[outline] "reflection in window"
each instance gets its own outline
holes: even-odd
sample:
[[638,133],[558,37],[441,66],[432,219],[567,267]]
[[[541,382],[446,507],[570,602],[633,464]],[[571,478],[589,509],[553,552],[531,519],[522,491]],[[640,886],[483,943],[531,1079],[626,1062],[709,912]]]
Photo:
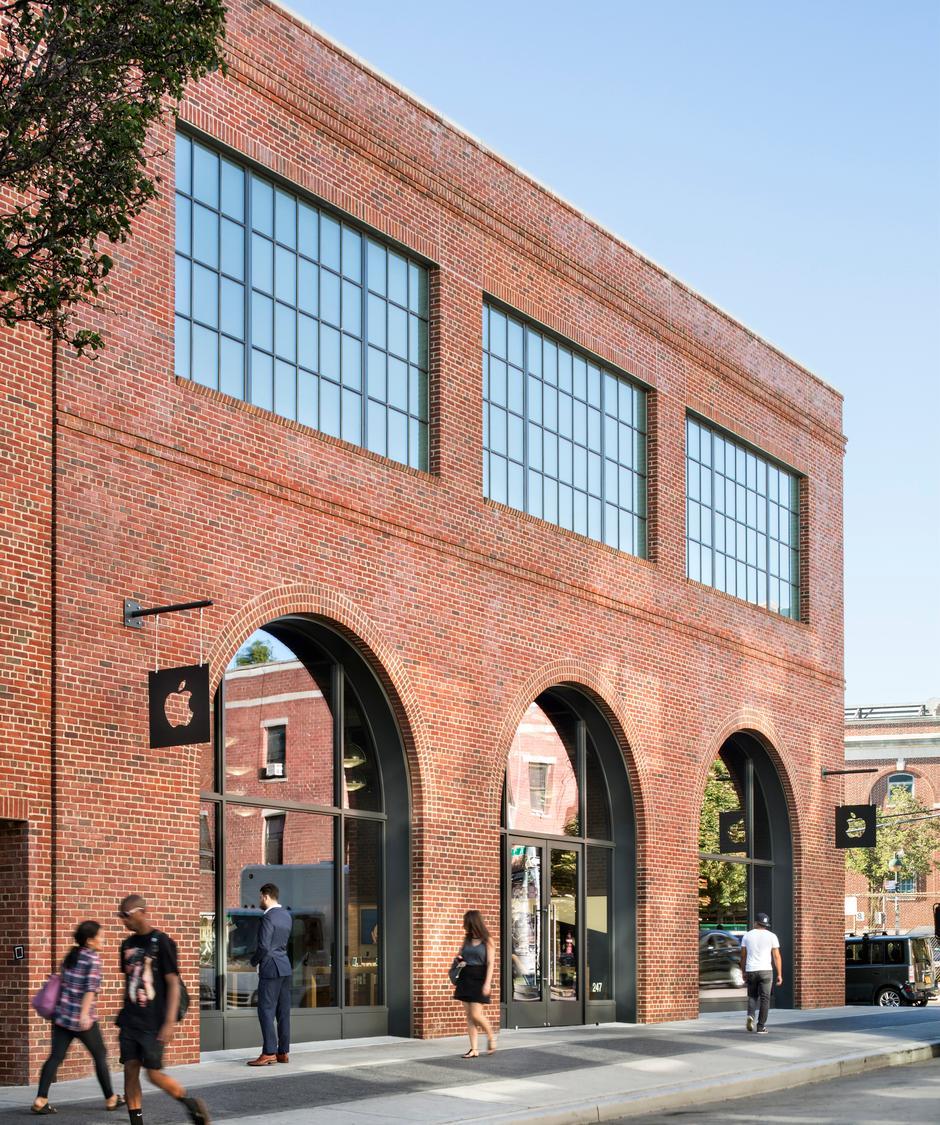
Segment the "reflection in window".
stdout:
[[611,876],[610,872],[612,853],[609,849],[591,847],[586,849],[585,871],[586,889],[586,926],[587,946],[588,1000],[604,1000],[612,998],[611,979],[612,952],[610,943],[611,927]]
[[[294,915],[289,952],[293,968],[292,1001],[294,1007],[370,1006],[383,1003],[381,941],[384,820],[380,771],[372,731],[344,669],[318,646],[306,640],[298,652],[267,631],[259,630],[249,638],[226,672],[218,697],[216,735],[225,791],[205,793],[200,821],[201,910],[200,915],[201,1002],[207,1007],[248,1007],[257,1005],[257,970],[251,964],[261,917],[259,889],[267,881],[279,886],[281,903]],[[291,730],[291,771],[282,784],[266,785],[263,772],[274,764],[286,765],[286,730]],[[219,858],[223,886],[216,886],[216,817],[224,823],[224,851]],[[225,929],[220,936],[215,921],[217,894],[224,905]],[[343,839],[342,878],[334,866],[334,842]],[[338,977],[340,929],[343,933],[342,985]],[[224,974],[223,996],[219,999],[216,979]]]
[[687,423],[686,487],[687,491],[687,577],[796,620],[800,618],[799,553],[800,538],[799,477],[727,434],[689,416]]
[[[507,811],[507,826],[517,831],[531,830],[558,835],[579,835],[579,791],[576,764],[576,749],[573,734],[573,724],[560,715],[553,721],[538,704],[532,703],[528,709],[517,731],[511,747],[507,767],[507,791],[510,795]],[[512,803],[519,796],[525,797],[522,804]]]
[[213,803],[202,801],[200,808],[199,877],[199,964],[200,972],[199,987],[200,1009],[214,1009],[217,1004],[216,923],[216,807]]
[[540,816],[545,814],[548,784],[548,776],[549,764],[542,762],[533,762],[528,763],[529,785],[529,803],[531,811]]
[[265,816],[264,823],[265,834],[264,845],[264,863],[270,865],[283,864],[283,847],[286,816],[282,814],[274,814]]
[[266,726],[266,756],[267,776],[286,776],[286,741],[287,727],[283,724]]
[[381,824],[375,821],[350,820],[346,822],[344,852],[345,866],[349,881],[346,918],[345,995],[347,1006],[374,1006],[382,1003],[381,973],[382,925],[381,883]]
[[484,496],[635,555],[645,556],[647,530],[646,391],[533,325],[485,304],[483,311],[483,474]]
[[903,772],[898,772],[890,775],[887,780],[887,801],[890,802],[895,794],[905,794],[914,795],[914,778],[912,774]]
[[428,468],[428,272],[424,266],[194,140],[176,135],[176,201],[175,364],[176,374],[417,468]]

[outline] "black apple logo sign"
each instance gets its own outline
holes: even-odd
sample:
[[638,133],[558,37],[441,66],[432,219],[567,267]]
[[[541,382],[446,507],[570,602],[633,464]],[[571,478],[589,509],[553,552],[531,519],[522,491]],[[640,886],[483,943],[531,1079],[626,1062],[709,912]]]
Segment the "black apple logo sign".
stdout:
[[184,727],[189,725],[192,720],[194,713],[190,706],[191,691],[185,690],[186,680],[184,679],[179,684],[177,691],[169,693],[164,702],[164,710],[167,721],[171,727]]

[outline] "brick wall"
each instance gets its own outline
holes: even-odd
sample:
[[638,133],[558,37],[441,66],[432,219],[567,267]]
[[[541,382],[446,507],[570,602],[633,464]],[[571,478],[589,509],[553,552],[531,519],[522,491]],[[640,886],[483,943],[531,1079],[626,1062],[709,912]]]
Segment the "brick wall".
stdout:
[[[95,363],[63,356],[57,419],[57,915],[49,929],[49,419],[47,350],[23,333],[2,336],[12,457],[28,480],[3,502],[20,519],[3,569],[25,584],[4,648],[17,701],[8,744],[27,766],[1,765],[3,790],[21,793],[35,831],[30,862],[36,893],[29,973],[36,981],[79,917],[99,917],[109,944],[101,1011],[117,1006],[115,900],[136,889],[152,899],[156,920],[179,940],[186,981],[198,978],[200,751],[146,749],[145,673],[153,659],[153,629],[124,629],[120,611],[125,595],[149,605],[206,596],[216,602],[205,618],[214,683],[251,630],[287,612],[321,616],[354,636],[381,679],[401,724],[412,788],[415,1029],[423,1037],[460,1029],[446,976],[463,911],[472,904],[492,920],[499,916],[499,798],[507,755],[519,722],[538,693],[558,683],[577,683],[598,702],[620,742],[637,809],[638,999],[641,1020],[681,1019],[696,1013],[697,832],[706,772],[725,738],[744,728],[767,744],[782,776],[794,830],[797,1004],[841,1002],[841,873],[830,838],[837,783],[820,781],[820,767],[842,762],[842,401],[831,389],[592,222],[285,13],[261,0],[233,0],[229,22],[230,72],[194,87],[182,108],[183,121],[431,260],[431,473],[419,473],[172,376],[173,168],[168,154],[153,158],[165,192],[140,219],[132,242],[117,249],[109,296],[87,316],[104,329],[108,349]],[[481,302],[490,294],[645,381],[650,391],[650,558],[640,560],[481,499]],[[691,407],[804,473],[804,621],[788,621],[684,578],[684,418]],[[178,616],[160,627],[163,662],[191,663],[197,654],[195,622]],[[170,1050],[171,1062],[195,1058],[199,1031],[191,1018]],[[28,1053],[33,1074],[44,1053],[44,1031],[34,1020]],[[662,948],[671,949],[673,988],[660,987]],[[153,138],[161,152],[172,152],[170,123]],[[62,1074],[85,1072],[77,1053]]]

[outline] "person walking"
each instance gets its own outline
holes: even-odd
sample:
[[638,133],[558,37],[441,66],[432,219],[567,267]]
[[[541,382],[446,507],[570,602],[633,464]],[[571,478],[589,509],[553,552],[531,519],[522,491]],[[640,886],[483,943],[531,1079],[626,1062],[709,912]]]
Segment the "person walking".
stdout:
[[[755,915],[755,926],[744,935],[741,946],[740,966],[747,982],[748,1002],[748,1012],[746,1022],[747,1031],[767,1035],[766,1025],[772,986],[775,973],[777,987],[783,984],[780,944],[778,938],[770,929],[770,918],[764,912]],[[755,1029],[755,1013],[757,1018]]]
[[117,913],[131,936],[125,939],[120,948],[120,964],[125,980],[124,1003],[118,1017],[120,1060],[124,1067],[125,1096],[131,1125],[142,1125],[143,1120],[140,1072],[143,1067],[152,1083],[180,1103],[186,1110],[193,1125],[210,1125],[211,1120],[203,1100],[188,1094],[185,1088],[163,1070],[163,1052],[175,1033],[181,993],[176,944],[170,937],[151,924],[146,901],[138,894],[129,894],[121,901]]
[[101,981],[101,951],[100,924],[93,920],[85,920],[77,926],[73,935],[74,945],[61,964],[61,987],[52,1026],[52,1042],[50,1054],[42,1067],[37,1094],[31,1108],[32,1114],[47,1115],[58,1112],[48,1101],[50,1087],[74,1039],[81,1041],[93,1058],[97,1078],[105,1099],[105,1109],[112,1112],[126,1103],[124,1097],[114,1093],[108,1066],[106,1049],[97,1020],[96,1001]]
[[258,1057],[247,1062],[248,1066],[257,1067],[289,1062],[292,967],[287,951],[293,925],[292,914],[279,904],[279,888],[272,883],[267,883],[260,888],[259,899],[261,908],[264,912],[259,929],[257,946],[250,963],[258,968],[258,1016],[262,1032],[262,1048]]
[[464,942],[456,958],[456,963],[459,970],[455,985],[454,998],[460,1000],[464,1005],[470,1048],[461,1058],[468,1059],[478,1057],[478,1030],[486,1034],[488,1046],[487,1054],[493,1054],[497,1049],[497,1034],[483,1013],[483,1006],[491,1003],[491,986],[494,967],[494,943],[479,911],[470,909],[463,917]]

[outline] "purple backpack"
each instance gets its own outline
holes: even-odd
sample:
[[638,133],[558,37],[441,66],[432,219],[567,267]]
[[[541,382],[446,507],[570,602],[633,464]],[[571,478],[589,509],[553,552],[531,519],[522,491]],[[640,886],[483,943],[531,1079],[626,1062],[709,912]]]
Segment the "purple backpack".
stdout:
[[61,990],[61,977],[59,973],[52,973],[41,988],[32,998],[31,1002],[33,1007],[42,1018],[49,1020],[54,1018]]

